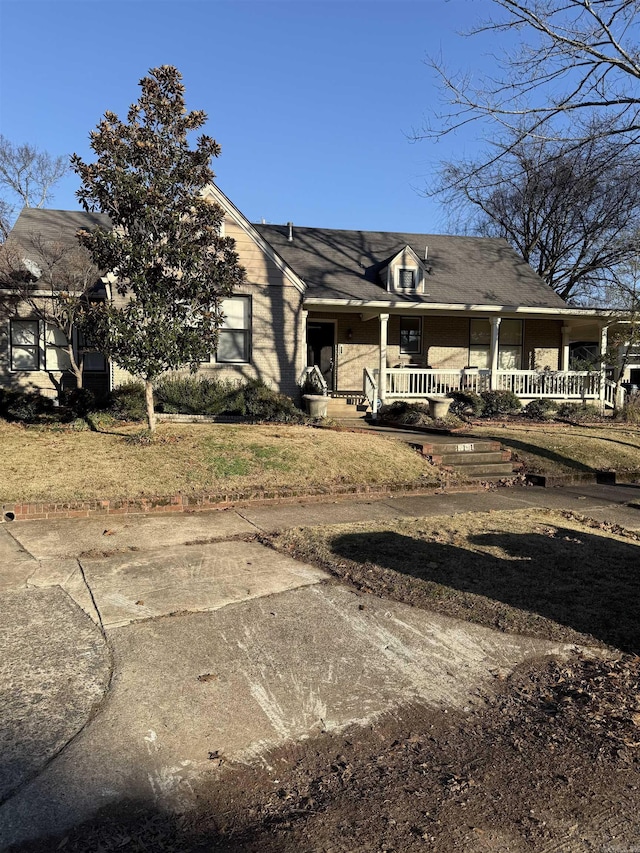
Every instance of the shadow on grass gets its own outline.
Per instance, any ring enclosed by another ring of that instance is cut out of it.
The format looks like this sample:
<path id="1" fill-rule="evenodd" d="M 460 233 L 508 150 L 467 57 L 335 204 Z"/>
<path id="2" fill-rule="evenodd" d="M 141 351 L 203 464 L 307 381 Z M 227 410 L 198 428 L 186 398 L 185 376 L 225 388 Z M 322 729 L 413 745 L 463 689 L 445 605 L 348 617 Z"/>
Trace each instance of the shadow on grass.
<path id="1" fill-rule="evenodd" d="M 565 468 L 584 473 L 593 473 L 600 469 L 595 467 L 589 466 L 576 460 L 538 445 L 531 444 L 506 436 L 496 435 L 494 440 L 497 440 L 508 449 L 528 454 L 534 457 L 541 457 Z"/>
<path id="2" fill-rule="evenodd" d="M 423 597 L 412 597 L 410 602 L 429 606 L 488 625 L 495 625 L 528 634 L 527 615 L 542 617 L 630 653 L 640 654 L 640 544 L 623 542 L 607 537 L 542 523 L 537 525 L 543 532 L 522 534 L 507 532 L 488 532 L 469 537 L 470 547 L 499 549 L 506 555 L 502 558 L 486 552 L 405 536 L 392 531 L 348 534 L 336 537 L 330 544 L 333 553 L 356 563 L 374 565 L 399 574 L 419 579 Z M 393 591 L 393 581 L 386 577 L 383 586 Z M 446 606 L 437 608 L 440 599 Z"/>

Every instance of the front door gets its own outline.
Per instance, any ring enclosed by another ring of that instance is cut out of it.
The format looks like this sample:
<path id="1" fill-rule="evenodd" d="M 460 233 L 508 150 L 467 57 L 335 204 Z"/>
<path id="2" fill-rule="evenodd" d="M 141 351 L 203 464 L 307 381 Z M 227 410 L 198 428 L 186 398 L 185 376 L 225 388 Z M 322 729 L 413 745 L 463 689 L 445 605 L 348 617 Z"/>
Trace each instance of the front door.
<path id="1" fill-rule="evenodd" d="M 308 321 L 307 326 L 307 366 L 318 366 L 327 384 L 329 391 L 334 390 L 335 342 L 335 326 L 334 322 Z"/>

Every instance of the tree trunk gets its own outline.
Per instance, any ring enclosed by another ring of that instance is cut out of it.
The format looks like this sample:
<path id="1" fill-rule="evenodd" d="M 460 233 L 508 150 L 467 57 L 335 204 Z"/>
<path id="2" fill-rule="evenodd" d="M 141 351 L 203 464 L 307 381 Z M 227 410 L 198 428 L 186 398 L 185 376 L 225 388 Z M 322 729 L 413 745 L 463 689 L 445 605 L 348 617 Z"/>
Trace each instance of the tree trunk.
<path id="1" fill-rule="evenodd" d="M 82 362 L 77 363 L 73 349 L 73 345 L 69 342 L 67 349 L 67 353 L 69 358 L 72 371 L 75 377 L 78 389 L 82 389 L 83 385 L 83 375 Z"/>
<path id="2" fill-rule="evenodd" d="M 153 392 L 153 384 L 152 380 L 146 379 L 145 382 L 145 398 L 147 411 L 148 429 L 152 432 L 154 432 L 156 427 L 156 418 L 154 409 Z"/>

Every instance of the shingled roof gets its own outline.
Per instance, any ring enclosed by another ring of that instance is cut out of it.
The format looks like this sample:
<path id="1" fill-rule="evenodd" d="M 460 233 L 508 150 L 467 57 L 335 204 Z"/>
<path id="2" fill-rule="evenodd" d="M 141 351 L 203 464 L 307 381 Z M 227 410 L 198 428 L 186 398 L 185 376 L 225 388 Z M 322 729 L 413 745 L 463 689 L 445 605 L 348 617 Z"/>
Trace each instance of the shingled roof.
<path id="1" fill-rule="evenodd" d="M 566 304 L 503 239 L 389 232 L 354 231 L 300 227 L 293 227 L 293 241 L 288 240 L 289 226 L 255 224 L 255 228 L 305 282 L 308 288 L 306 296 L 339 300 L 382 301 L 386 300 L 443 304 L 496 305 L 515 307 L 534 307 L 567 308 Z M 425 293 L 406 295 L 387 292 L 378 275 L 380 269 L 408 244 L 422 259 L 428 246 L 428 259 L 425 265 L 431 270 L 425 280 Z"/>
<path id="2" fill-rule="evenodd" d="M 47 241 L 57 241 L 71 245 L 77 245 L 76 232 L 81 229 L 89 229 L 99 226 L 106 228 L 111 227 L 110 219 L 106 214 L 96 213 L 89 213 L 82 211 L 56 210 L 35 208 L 23 208 L 11 232 L 11 237 L 21 242 L 27 242 L 34 234 Z"/>
<path id="3" fill-rule="evenodd" d="M 497 305 L 508 307 L 567 308 L 566 304 L 503 239 L 392 232 L 357 231 L 300 227 L 293 227 L 293 241 L 288 240 L 289 226 L 254 224 L 255 228 L 291 268 L 307 285 L 306 296 L 336 300 L 418 302 L 426 304 Z M 45 239 L 76 243 L 76 231 L 82 228 L 109 227 L 111 221 L 105 214 L 76 211 L 24 208 L 12 231 L 12 238 L 26 240 L 36 232 Z M 428 246 L 427 274 L 424 294 L 387 293 L 378 273 L 407 244 L 422 258 Z"/>

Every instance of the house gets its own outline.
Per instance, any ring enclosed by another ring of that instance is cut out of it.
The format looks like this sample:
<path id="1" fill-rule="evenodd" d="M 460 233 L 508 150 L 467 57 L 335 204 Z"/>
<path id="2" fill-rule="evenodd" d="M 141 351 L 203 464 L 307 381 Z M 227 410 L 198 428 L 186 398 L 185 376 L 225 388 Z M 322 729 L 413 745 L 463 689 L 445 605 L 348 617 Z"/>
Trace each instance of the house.
<path id="1" fill-rule="evenodd" d="M 224 234 L 235 238 L 238 255 L 247 272 L 246 283 L 222 304 L 225 316 L 217 350 L 200 368 L 200 375 L 230 378 L 258 377 L 287 395 L 297 396 L 306 371 L 312 367 L 332 396 L 366 399 L 375 411 L 379 401 L 408 398 L 418 399 L 456 389 L 510 389 L 524 401 L 539 397 L 598 401 L 604 406 L 613 407 L 613 385 L 601 367 L 590 371 L 571 370 L 571 349 L 587 345 L 605 353 L 610 317 L 596 309 L 572 308 L 559 298 L 509 246 L 501 239 L 387 232 L 353 231 L 251 223 L 213 184 L 206 191 L 225 209 Z M 54 397 L 68 367 L 52 333 L 23 312 L 5 318 L 0 331 L 0 384 L 35 387 Z M 104 216 L 74 211 L 24 209 L 11 234 L 21 244 L 32 233 L 73 242 L 77 229 L 105 223 Z M 86 351 L 84 365 L 89 387 L 115 387 L 131 377 L 98 354 Z M 113 298 L 109 276 L 103 279 L 106 298 Z"/>

